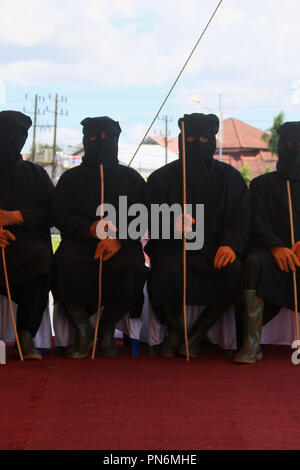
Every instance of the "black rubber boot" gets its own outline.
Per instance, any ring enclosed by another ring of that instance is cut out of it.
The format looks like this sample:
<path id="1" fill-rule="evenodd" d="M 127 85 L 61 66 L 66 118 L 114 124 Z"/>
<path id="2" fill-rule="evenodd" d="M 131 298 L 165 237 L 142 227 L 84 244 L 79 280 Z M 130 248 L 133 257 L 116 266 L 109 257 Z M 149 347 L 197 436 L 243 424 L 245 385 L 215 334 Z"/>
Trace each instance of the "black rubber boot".
<path id="1" fill-rule="evenodd" d="M 26 330 L 24 330 L 18 333 L 20 345 L 22 351 L 23 359 L 26 360 L 42 360 L 42 356 L 37 350 L 34 345 L 34 342 L 32 336 L 30 332 Z"/>
<path id="2" fill-rule="evenodd" d="M 117 348 L 114 339 L 115 325 L 122 319 L 125 314 L 129 312 L 129 306 L 127 302 L 119 302 L 121 303 L 110 304 L 106 304 L 100 321 L 98 336 L 98 351 L 100 355 L 108 357 L 116 357 L 118 354 Z"/>
<path id="3" fill-rule="evenodd" d="M 176 305 L 166 305 L 162 307 L 162 310 L 164 321 L 167 327 L 167 335 L 163 341 L 159 346 L 159 356 L 164 357 L 174 357 L 176 354 L 178 348 L 182 341 L 183 335 L 183 329 L 180 320 L 180 307 Z"/>
<path id="4" fill-rule="evenodd" d="M 253 364 L 258 360 L 262 359 L 262 352 L 260 346 L 260 341 L 262 330 L 264 302 L 256 293 L 256 290 L 244 290 L 245 303 L 245 307 L 243 311 L 243 317 L 244 339 L 242 348 L 236 353 L 233 359 L 233 363 L 244 364 Z"/>
<path id="5" fill-rule="evenodd" d="M 210 306 L 206 307 L 202 313 L 199 318 L 194 324 L 191 329 L 188 335 L 189 352 L 190 358 L 195 358 L 200 356 L 200 344 L 205 338 L 207 333 L 213 325 L 217 322 L 224 312 L 228 309 L 230 305 L 218 305 L 214 306 Z M 185 343 L 182 343 L 178 351 L 179 355 L 186 356 L 186 350 Z"/>
<path id="6" fill-rule="evenodd" d="M 75 341 L 71 349 L 67 352 L 66 357 L 73 359 L 80 359 L 88 357 L 93 341 L 93 331 L 89 321 L 89 318 L 85 307 L 81 305 L 74 305 L 66 304 L 65 307 L 68 313 L 72 323 L 76 331 L 76 336 Z"/>

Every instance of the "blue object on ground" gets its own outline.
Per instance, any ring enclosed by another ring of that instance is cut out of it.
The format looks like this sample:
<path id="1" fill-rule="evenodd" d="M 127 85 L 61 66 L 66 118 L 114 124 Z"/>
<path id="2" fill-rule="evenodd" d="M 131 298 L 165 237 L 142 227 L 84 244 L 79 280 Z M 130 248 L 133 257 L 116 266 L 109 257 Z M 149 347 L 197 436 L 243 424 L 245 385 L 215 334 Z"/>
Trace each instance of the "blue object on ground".
<path id="1" fill-rule="evenodd" d="M 130 339 L 131 353 L 132 356 L 140 356 L 140 353 L 139 340 L 135 339 Z"/>

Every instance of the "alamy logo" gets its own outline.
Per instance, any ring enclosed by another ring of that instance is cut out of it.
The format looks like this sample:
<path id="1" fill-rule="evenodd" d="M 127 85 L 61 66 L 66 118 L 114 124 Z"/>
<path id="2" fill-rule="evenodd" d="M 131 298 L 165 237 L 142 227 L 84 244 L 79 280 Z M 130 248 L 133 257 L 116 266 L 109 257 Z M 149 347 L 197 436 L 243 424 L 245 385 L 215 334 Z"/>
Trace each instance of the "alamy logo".
<path id="1" fill-rule="evenodd" d="M 300 363 L 300 341 L 296 340 L 291 344 L 292 349 L 296 349 L 297 350 L 293 352 L 291 360 L 294 365 L 299 365 Z"/>
<path id="2" fill-rule="evenodd" d="M 96 233 L 99 239 L 112 238 L 137 240 L 143 237 L 148 233 L 148 238 L 155 240 L 159 240 L 182 239 L 184 231 L 187 240 L 186 247 L 187 250 L 199 250 L 203 247 L 204 241 L 204 204 L 198 204 L 193 207 L 190 203 L 185 205 L 185 216 L 184 218 L 181 204 L 174 204 L 170 206 L 167 204 L 151 204 L 150 211 L 146 205 L 137 203 L 128 207 L 127 196 L 119 196 L 119 202 L 117 210 L 112 204 L 106 204 L 100 205 L 97 209 L 96 215 L 102 218 L 97 225 Z M 194 219 L 191 215 L 194 209 Z"/>

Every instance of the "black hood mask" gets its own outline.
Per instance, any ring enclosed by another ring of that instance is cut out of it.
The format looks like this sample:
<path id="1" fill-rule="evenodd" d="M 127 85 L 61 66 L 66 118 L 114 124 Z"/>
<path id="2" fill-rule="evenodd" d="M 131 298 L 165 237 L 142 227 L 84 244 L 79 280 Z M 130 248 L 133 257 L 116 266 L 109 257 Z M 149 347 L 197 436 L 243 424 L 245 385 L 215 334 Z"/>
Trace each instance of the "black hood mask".
<path id="1" fill-rule="evenodd" d="M 213 114 L 206 115 L 201 113 L 194 113 L 189 115 L 185 113 L 184 117 L 179 119 L 178 124 L 181 130 L 181 124 L 184 120 L 185 136 L 186 162 L 187 186 L 188 190 L 193 193 L 193 198 L 199 199 L 203 199 L 208 183 L 208 175 L 213 161 L 216 148 L 216 135 L 219 129 L 219 120 L 217 116 Z M 178 139 L 179 151 L 179 158 L 182 159 L 182 136 L 180 132 Z M 199 137 L 206 137 L 208 142 L 201 142 Z"/>
<path id="2" fill-rule="evenodd" d="M 300 181 L 300 122 L 286 122 L 278 129 L 279 139 L 277 148 L 278 154 L 277 170 L 281 176 L 285 179 L 294 180 Z"/>
<path id="3" fill-rule="evenodd" d="M 14 111 L 2 111 L 0 114 L 0 168 L 3 170 L 11 170 L 18 160 L 22 158 L 20 153 L 25 143 L 28 136 L 28 130 L 32 124 L 31 118 L 20 112 Z"/>
<path id="4" fill-rule="evenodd" d="M 103 164 L 104 169 L 108 169 L 118 165 L 118 141 L 121 130 L 118 122 L 111 119 L 111 118 L 104 116 L 106 117 L 86 118 L 81 123 L 83 126 L 83 143 L 85 154 L 82 159 L 83 165 L 93 168 Z M 106 133 L 106 138 L 103 138 L 102 133 Z"/>

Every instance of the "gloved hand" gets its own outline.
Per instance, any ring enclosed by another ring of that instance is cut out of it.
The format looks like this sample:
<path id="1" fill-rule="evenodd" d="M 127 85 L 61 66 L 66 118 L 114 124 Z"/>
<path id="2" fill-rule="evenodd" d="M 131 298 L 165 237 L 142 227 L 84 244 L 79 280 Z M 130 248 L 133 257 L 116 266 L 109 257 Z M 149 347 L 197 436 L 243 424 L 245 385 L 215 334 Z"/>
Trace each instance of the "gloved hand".
<path id="1" fill-rule="evenodd" d="M 227 266 L 230 262 L 231 265 L 236 259 L 236 255 L 234 251 L 228 246 L 220 246 L 216 253 L 214 260 L 214 266 L 216 269 L 220 269 Z"/>
<path id="2" fill-rule="evenodd" d="M 292 246 L 291 250 L 298 258 L 300 261 L 300 241 L 298 241 Z"/>
<path id="3" fill-rule="evenodd" d="M 116 233 L 117 229 L 115 225 L 110 220 L 106 220 L 102 219 L 104 220 L 96 220 L 91 226 L 89 231 L 89 235 L 94 238 L 97 238 L 101 240 L 102 240 L 109 237 L 105 236 L 105 234 L 109 231 Z"/>
<path id="4" fill-rule="evenodd" d="M 0 210 L 0 226 L 23 225 L 24 221 L 23 217 L 21 213 L 21 212 L 17 210 L 15 211 Z"/>
<path id="5" fill-rule="evenodd" d="M 118 253 L 122 246 L 122 242 L 121 241 L 117 239 L 107 238 L 108 239 L 101 240 L 98 244 L 95 252 L 94 259 L 99 259 L 97 258 L 103 257 L 103 261 L 107 261 L 113 257 Z"/>
<path id="6" fill-rule="evenodd" d="M 277 264 L 282 271 L 289 272 L 289 270 L 293 272 L 297 271 L 296 270 L 296 267 L 300 267 L 300 261 L 294 252 L 290 249 L 285 247 L 278 246 L 274 246 L 271 248 L 271 252 L 275 259 Z"/>
<path id="7" fill-rule="evenodd" d="M 192 232 L 192 224 L 195 223 L 195 219 L 189 214 L 182 214 L 177 218 L 175 226 L 175 232 L 178 233 L 188 233 Z"/>
<path id="8" fill-rule="evenodd" d="M 89 233 L 90 237 L 94 238 L 98 238 L 96 232 L 97 225 L 99 221 L 100 220 L 96 220 L 91 226 L 89 230 Z"/>
<path id="9" fill-rule="evenodd" d="M 4 248 L 10 244 L 10 241 L 15 241 L 16 239 L 16 238 L 10 231 L 2 229 L 0 229 L 0 248 Z"/>

